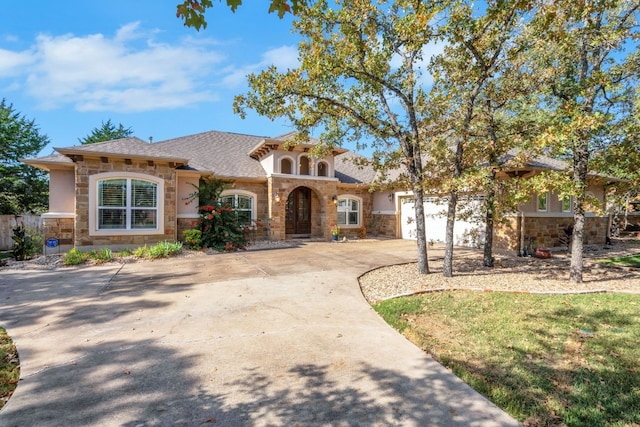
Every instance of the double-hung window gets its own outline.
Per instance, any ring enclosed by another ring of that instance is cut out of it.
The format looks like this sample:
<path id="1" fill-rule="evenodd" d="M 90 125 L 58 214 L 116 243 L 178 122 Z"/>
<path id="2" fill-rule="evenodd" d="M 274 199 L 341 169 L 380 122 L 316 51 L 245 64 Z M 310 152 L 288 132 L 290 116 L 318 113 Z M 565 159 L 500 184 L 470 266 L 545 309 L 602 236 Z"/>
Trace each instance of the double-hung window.
<path id="1" fill-rule="evenodd" d="M 156 230 L 158 226 L 158 185 L 150 181 L 128 178 L 116 178 L 98 180 L 97 197 L 97 230 Z"/>
<path id="2" fill-rule="evenodd" d="M 338 225 L 352 225 L 357 226 L 360 222 L 360 201 L 355 199 L 347 198 L 342 198 L 338 200 L 337 215 Z"/>

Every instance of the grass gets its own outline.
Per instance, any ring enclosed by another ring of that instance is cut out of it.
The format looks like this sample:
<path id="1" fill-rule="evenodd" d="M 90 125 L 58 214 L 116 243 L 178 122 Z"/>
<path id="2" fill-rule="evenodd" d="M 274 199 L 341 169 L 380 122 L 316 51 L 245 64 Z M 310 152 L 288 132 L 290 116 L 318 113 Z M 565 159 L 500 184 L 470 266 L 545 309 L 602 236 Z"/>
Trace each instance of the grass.
<path id="1" fill-rule="evenodd" d="M 553 296 L 501 293 L 480 293 L 457 291 L 394 299 L 375 304 L 374 308 L 391 324 L 422 349 L 431 354 L 466 382 L 525 425 L 532 426 L 563 425 L 570 426 L 640 426 L 640 295 L 616 294 L 598 294 Z"/>
<path id="2" fill-rule="evenodd" d="M 636 254 L 634 255 L 613 257 L 600 261 L 603 265 L 614 266 L 629 267 L 640 268 L 640 254 Z"/>
<path id="3" fill-rule="evenodd" d="M 18 356 L 17 351 L 12 341 L 3 328 L 0 328 L 0 410 L 4 406 L 6 402 L 13 393 L 17 385 L 19 378 L 20 367 L 18 361 Z"/>

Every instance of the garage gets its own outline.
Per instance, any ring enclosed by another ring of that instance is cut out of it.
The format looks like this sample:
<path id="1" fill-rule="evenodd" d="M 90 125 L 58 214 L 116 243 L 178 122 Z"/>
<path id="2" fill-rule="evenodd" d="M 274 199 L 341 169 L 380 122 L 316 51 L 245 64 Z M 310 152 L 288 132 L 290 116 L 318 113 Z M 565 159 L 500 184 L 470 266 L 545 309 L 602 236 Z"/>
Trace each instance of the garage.
<path id="1" fill-rule="evenodd" d="M 483 197 L 479 196 L 461 198 L 458 204 L 458 212 L 454 227 L 454 245 L 468 247 L 481 247 L 484 242 L 484 224 L 482 210 Z M 426 237 L 427 242 L 435 242 L 444 243 L 446 238 L 446 222 L 447 198 L 427 197 L 424 201 Z M 415 217 L 415 202 L 412 196 L 399 197 L 401 235 L 403 239 L 417 239 L 417 234 Z"/>

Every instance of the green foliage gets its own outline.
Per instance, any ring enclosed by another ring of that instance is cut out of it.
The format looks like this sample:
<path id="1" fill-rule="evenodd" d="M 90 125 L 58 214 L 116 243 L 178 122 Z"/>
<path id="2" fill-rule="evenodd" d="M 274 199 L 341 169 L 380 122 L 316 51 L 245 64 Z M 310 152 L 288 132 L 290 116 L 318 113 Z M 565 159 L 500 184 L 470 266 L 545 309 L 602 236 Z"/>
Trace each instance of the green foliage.
<path id="1" fill-rule="evenodd" d="M 148 248 L 147 257 L 152 259 L 163 258 L 169 257 L 178 254 L 182 249 L 182 242 L 165 242 L 160 242 Z"/>
<path id="2" fill-rule="evenodd" d="M 199 199 L 199 225 L 201 233 L 200 242 L 200 247 L 212 248 L 218 251 L 234 251 L 245 248 L 248 242 L 246 235 L 245 228 L 238 223 L 237 217 L 231 207 L 222 205 L 220 196 L 226 187 L 230 182 L 213 178 L 202 178 L 199 183 L 198 190 L 191 195 L 188 200 Z"/>
<path id="3" fill-rule="evenodd" d="M 2 409 L 6 402 L 13 393 L 18 383 L 20 375 L 20 369 L 19 356 L 16 347 L 4 328 L 0 328 L 0 410 Z"/>
<path id="4" fill-rule="evenodd" d="M 8 104 L 4 98 L 0 103 L 0 215 L 8 214 L 17 215 L 25 213 L 40 213 L 46 211 L 48 204 L 48 182 L 45 172 L 31 166 L 21 163 L 20 159 L 38 154 L 49 142 L 47 136 L 41 134 L 39 129 L 33 120 L 28 120 L 15 111 L 12 104 Z"/>
<path id="5" fill-rule="evenodd" d="M 99 264 L 112 261 L 113 259 L 113 252 L 108 248 L 101 248 L 100 250 L 94 251 L 89 252 L 89 257 Z"/>
<path id="6" fill-rule="evenodd" d="M 12 253 L 14 258 L 18 261 L 22 261 L 31 258 L 34 254 L 38 253 L 42 243 L 42 237 L 38 230 L 28 229 L 22 221 L 12 229 L 12 239 L 14 242 L 14 247 Z"/>
<path id="7" fill-rule="evenodd" d="M 201 234 L 202 234 L 200 229 L 189 229 L 184 231 L 184 236 L 185 242 L 189 249 L 201 249 Z"/>
<path id="8" fill-rule="evenodd" d="M 73 248 L 67 252 L 64 257 L 63 260 L 64 265 L 68 266 L 84 264 L 89 258 L 89 254 L 85 253 L 80 250 L 76 248 Z"/>
<path id="9" fill-rule="evenodd" d="M 449 368 L 462 379 L 525 425 L 608 426 L 640 425 L 640 372 L 636 366 L 640 356 L 640 316 L 638 311 L 640 296 L 627 294 L 535 295 L 492 292 L 460 292 L 433 293 L 383 302 L 374 306 L 390 324 L 402 331 L 405 336 Z"/>
<path id="10" fill-rule="evenodd" d="M 133 251 L 133 255 L 138 258 L 156 259 L 169 257 L 178 254 L 182 249 L 182 242 L 168 242 L 164 241 L 156 244 L 152 246 L 147 246 L 147 245 L 137 248 Z"/>
<path id="11" fill-rule="evenodd" d="M 176 16 L 183 20 L 185 26 L 192 27 L 198 31 L 202 28 L 206 30 L 207 24 L 205 17 L 205 11 L 213 6 L 212 0 L 183 0 L 185 1 L 177 6 Z M 270 0 L 268 12 L 271 13 L 276 12 L 281 19 L 287 13 L 295 13 L 307 2 L 304 0 Z M 242 4 L 242 0 L 226 0 L 226 4 L 234 13 Z"/>
<path id="12" fill-rule="evenodd" d="M 125 248 L 127 249 L 122 249 L 121 251 L 117 252 L 116 256 L 121 257 L 126 257 L 132 255 L 133 255 L 133 250 L 129 249 Z"/>
<path id="13" fill-rule="evenodd" d="M 134 133 L 131 127 L 127 128 L 120 124 L 116 127 L 109 118 L 106 122 L 102 122 L 101 127 L 93 129 L 89 135 L 83 138 L 78 138 L 79 142 L 84 145 L 129 137 Z"/>
<path id="14" fill-rule="evenodd" d="M 635 255 L 625 256 L 619 256 L 613 257 L 600 261 L 603 265 L 618 266 L 627 267 L 640 268 L 640 253 Z"/>

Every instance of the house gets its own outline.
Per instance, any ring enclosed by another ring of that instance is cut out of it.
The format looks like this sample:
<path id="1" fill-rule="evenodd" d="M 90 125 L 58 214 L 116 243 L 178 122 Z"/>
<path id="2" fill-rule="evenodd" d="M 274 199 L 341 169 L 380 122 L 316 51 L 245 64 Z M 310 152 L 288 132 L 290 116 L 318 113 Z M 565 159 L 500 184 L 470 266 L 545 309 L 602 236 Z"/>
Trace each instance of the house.
<path id="1" fill-rule="evenodd" d="M 275 138 L 213 131 L 149 144 L 137 138 L 127 138 L 93 144 L 56 149 L 56 154 L 23 161 L 28 164 L 50 172 L 50 211 L 42 216 L 46 238 L 57 238 L 62 249 L 73 247 L 121 247 L 156 243 L 160 241 L 181 239 L 185 229 L 192 228 L 198 217 L 196 200 L 190 204 L 187 200 L 202 175 L 234 181 L 223 194 L 255 230 L 258 237 L 280 240 L 292 237 L 331 238 L 331 226 L 339 224 L 342 234 L 356 236 L 368 224 L 377 223 L 376 232 L 393 237 L 397 235 L 393 201 L 384 193 L 369 192 L 369 183 L 375 178 L 372 170 L 359 168 L 349 161 L 356 154 L 338 148 L 322 159 L 314 159 L 308 153 L 318 140 L 290 147 L 285 144 L 295 136 L 289 133 Z M 378 218 L 373 222 L 373 211 Z"/>
<path id="2" fill-rule="evenodd" d="M 202 175 L 233 181 L 231 185 L 222 195 L 234 208 L 240 220 L 254 229 L 256 237 L 278 240 L 300 237 L 331 239 L 331 226 L 338 224 L 343 235 L 354 236 L 366 233 L 398 238 L 415 238 L 412 193 L 401 191 L 369 191 L 376 174 L 372 169 L 359 167 L 351 160 L 358 155 L 338 147 L 323 158 L 312 158 L 309 151 L 319 142 L 315 139 L 293 146 L 287 145 L 295 136 L 292 132 L 275 138 L 214 131 L 150 143 L 137 138 L 127 138 L 93 144 L 55 149 L 56 154 L 22 161 L 50 172 L 50 210 L 42 216 L 46 238 L 56 238 L 62 250 L 72 247 L 132 247 L 167 240 L 181 240 L 186 229 L 193 228 L 198 216 L 197 201 L 188 201 Z M 533 195 L 531 201 L 521 206 L 519 213 L 496 230 L 497 248 L 520 251 L 526 237 L 544 245 L 554 246 L 562 229 L 572 222 L 571 205 L 551 194 Z M 443 241 L 444 223 L 439 199 L 427 198 L 427 239 Z M 461 218 L 456 225 L 456 244 L 475 245 L 482 241 L 483 226 Z M 607 218 L 592 215 L 587 222 L 586 243 L 604 243 L 607 235 Z M 531 163 L 511 173 L 524 175 L 559 166 L 550 158 L 539 164 Z M 603 184 L 594 180 L 593 191 L 598 198 L 604 198 Z M 467 207 L 480 204 L 481 196 L 467 200 Z"/>

